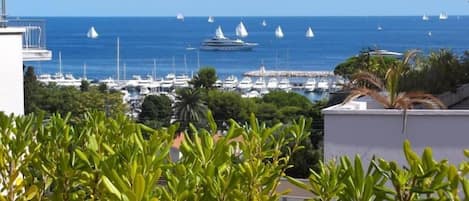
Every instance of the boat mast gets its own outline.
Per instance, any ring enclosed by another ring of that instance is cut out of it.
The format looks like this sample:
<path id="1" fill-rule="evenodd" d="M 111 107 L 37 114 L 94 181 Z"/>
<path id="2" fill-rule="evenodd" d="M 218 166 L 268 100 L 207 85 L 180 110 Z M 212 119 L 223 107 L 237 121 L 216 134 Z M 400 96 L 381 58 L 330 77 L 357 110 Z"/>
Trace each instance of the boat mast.
<path id="1" fill-rule="evenodd" d="M 184 74 L 188 75 L 187 74 L 187 63 L 186 56 L 184 53 Z"/>
<path id="2" fill-rule="evenodd" d="M 197 51 L 197 60 L 198 70 L 200 70 L 200 60 L 199 53 L 200 53 L 198 49 Z"/>
<path id="3" fill-rule="evenodd" d="M 62 75 L 62 62 L 61 55 L 61 51 L 59 51 L 59 75 Z"/>
<path id="4" fill-rule="evenodd" d="M 86 63 L 86 61 L 83 66 L 83 80 L 87 80 L 86 71 L 86 66 L 87 68 Z"/>
<path id="5" fill-rule="evenodd" d="M 153 62 L 153 80 L 156 80 L 156 70 L 157 64 L 156 63 L 156 59 L 154 59 Z"/>
<path id="6" fill-rule="evenodd" d="M 175 58 L 173 55 L 172 59 L 172 63 L 173 73 L 176 74 L 175 69 Z"/>
<path id="7" fill-rule="evenodd" d="M 6 0 L 2 0 L 2 12 L 0 18 L 0 27 L 7 27 L 6 9 Z"/>
<path id="8" fill-rule="evenodd" d="M 126 80 L 126 64 L 124 61 L 123 66 L 123 80 Z"/>
<path id="9" fill-rule="evenodd" d="M 117 81 L 121 80 L 120 79 L 119 73 L 120 63 L 120 40 L 118 36 L 117 41 L 117 64 L 116 68 L 117 74 Z"/>

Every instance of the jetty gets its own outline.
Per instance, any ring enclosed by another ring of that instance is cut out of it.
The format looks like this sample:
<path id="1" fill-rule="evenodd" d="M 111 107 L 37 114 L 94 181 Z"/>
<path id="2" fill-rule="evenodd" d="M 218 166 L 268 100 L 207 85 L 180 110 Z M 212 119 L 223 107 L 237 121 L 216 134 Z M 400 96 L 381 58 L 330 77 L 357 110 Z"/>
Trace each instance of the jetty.
<path id="1" fill-rule="evenodd" d="M 264 70 L 261 68 L 260 70 L 250 71 L 243 73 L 244 76 L 253 77 L 301 77 L 308 78 L 327 77 L 331 77 L 335 76 L 333 72 L 334 71 L 286 71 L 268 70 Z"/>

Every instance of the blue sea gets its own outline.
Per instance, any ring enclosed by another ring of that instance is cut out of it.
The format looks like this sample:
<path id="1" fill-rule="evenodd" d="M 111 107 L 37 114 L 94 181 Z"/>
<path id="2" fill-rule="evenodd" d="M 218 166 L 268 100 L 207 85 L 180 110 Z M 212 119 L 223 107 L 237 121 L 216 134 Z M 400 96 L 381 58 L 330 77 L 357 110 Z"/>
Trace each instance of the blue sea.
<path id="1" fill-rule="evenodd" d="M 355 55 L 361 50 L 369 47 L 401 52 L 415 48 L 420 49 L 425 53 L 442 48 L 448 48 L 459 54 L 469 48 L 469 16 L 450 16 L 448 20 L 440 21 L 437 16 L 430 16 L 430 21 L 422 21 L 421 16 L 410 16 L 406 17 L 215 17 L 215 23 L 207 23 L 207 17 L 186 17 L 184 21 L 179 21 L 173 17 L 46 17 L 47 48 L 53 51 L 53 60 L 45 62 L 32 62 L 27 64 L 36 67 L 37 73 L 54 73 L 58 71 L 58 52 L 62 53 L 63 73 L 72 73 L 77 77 L 82 76 L 82 66 L 86 62 L 88 78 L 99 79 L 116 76 L 116 40 L 120 37 L 121 70 L 124 63 L 126 64 L 126 76 L 152 74 L 154 59 L 157 65 L 156 73 L 159 78 L 171 72 L 189 74 L 198 70 L 197 58 L 199 54 L 200 66 L 214 66 L 221 78 L 234 74 L 240 77 L 243 72 L 259 69 L 260 64 L 264 64 L 268 70 L 333 70 L 335 66 L 351 56 Z M 186 49 L 189 47 L 197 48 L 203 40 L 213 36 L 216 28 L 221 25 L 226 37 L 235 37 L 235 28 L 242 21 L 250 34 L 244 41 L 260 43 L 253 51 L 241 52 L 211 52 Z M 94 40 L 86 37 L 86 32 L 93 25 L 99 34 L 99 38 Z M 281 26 L 285 36 L 281 39 L 275 38 L 274 31 L 277 26 Z M 305 32 L 310 25 L 316 37 L 310 39 L 305 38 Z M 260 24 L 264 19 L 267 23 L 266 28 Z M 381 31 L 376 30 L 378 26 L 382 27 Z M 186 57 L 186 66 L 183 62 Z M 121 71 L 120 78 L 124 77 Z"/>

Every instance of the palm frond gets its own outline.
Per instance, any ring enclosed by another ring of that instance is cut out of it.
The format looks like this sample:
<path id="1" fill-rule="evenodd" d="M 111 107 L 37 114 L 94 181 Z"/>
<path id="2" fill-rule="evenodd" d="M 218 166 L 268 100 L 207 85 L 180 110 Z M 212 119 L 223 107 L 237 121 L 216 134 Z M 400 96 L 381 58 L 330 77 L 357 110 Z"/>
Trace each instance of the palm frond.
<path id="1" fill-rule="evenodd" d="M 366 88 L 356 88 L 351 91 L 349 96 L 346 97 L 342 104 L 345 104 L 362 96 L 369 96 L 375 100 L 377 102 L 381 104 L 386 108 L 388 108 L 390 107 L 390 103 L 387 97 L 380 94 L 379 91 L 373 90 Z"/>
<path id="2" fill-rule="evenodd" d="M 366 82 L 373 85 L 379 89 L 382 90 L 384 86 L 384 85 L 381 79 L 375 75 L 369 72 L 365 71 L 361 71 L 357 73 L 356 73 L 353 78 L 351 82 L 352 83 L 356 83 L 362 81 Z"/>

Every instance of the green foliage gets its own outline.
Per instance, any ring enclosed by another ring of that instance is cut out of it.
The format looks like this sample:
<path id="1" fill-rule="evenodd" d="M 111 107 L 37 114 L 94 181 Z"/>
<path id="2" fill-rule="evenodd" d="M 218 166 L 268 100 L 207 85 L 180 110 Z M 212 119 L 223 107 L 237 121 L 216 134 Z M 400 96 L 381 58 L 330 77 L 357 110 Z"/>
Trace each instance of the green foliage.
<path id="1" fill-rule="evenodd" d="M 210 113 L 207 115 L 209 130 L 191 127 L 193 135 L 186 135 L 180 148 L 183 155 L 179 162 L 171 162 L 169 155 L 177 125 L 155 130 L 140 124 L 136 124 L 130 119 L 121 115 L 109 118 L 102 112 L 87 114 L 74 124 L 70 124 L 70 116 L 53 115 L 46 123 L 42 116 L 31 115 L 22 117 L 0 115 L 0 175 L 1 191 L 0 200 L 12 201 L 16 200 L 106 200 L 139 201 L 176 200 L 278 200 L 281 193 L 276 193 L 276 188 L 286 168 L 291 155 L 302 148 L 298 143 L 307 137 L 304 120 L 285 126 L 278 124 L 272 127 L 267 127 L 252 115 L 248 124 L 242 126 L 231 120 L 226 136 L 215 135 L 217 127 Z M 292 146 L 285 155 L 278 148 L 288 144 Z M 149 133 L 149 137 L 145 139 L 141 133 Z"/>
<path id="2" fill-rule="evenodd" d="M 335 67 L 334 74 L 339 75 L 345 78 L 350 79 L 354 76 L 353 75 L 361 71 L 365 71 L 370 72 L 374 74 L 383 79 L 385 75 L 388 68 L 386 67 L 390 64 L 398 60 L 396 58 L 387 56 L 371 55 L 370 54 L 371 49 L 367 49 L 369 50 L 364 50 L 360 52 L 357 56 L 350 57 L 344 62 Z"/>
<path id="3" fill-rule="evenodd" d="M 39 110 L 39 106 L 37 104 L 40 99 L 38 92 L 40 89 L 40 84 L 36 77 L 33 67 L 29 66 L 26 71 L 24 75 L 24 97 L 25 113 L 28 114 L 35 111 Z"/>
<path id="4" fill-rule="evenodd" d="M 406 74 L 403 78 L 403 82 L 401 86 L 402 90 L 407 91 L 426 91 L 433 94 L 439 94 L 448 91 L 455 91 L 458 86 L 469 82 L 468 76 L 469 72 L 468 54 L 467 51 L 462 58 L 458 60 L 458 56 L 446 49 L 442 49 L 436 52 L 433 52 L 427 57 L 420 58 L 415 65 L 415 69 Z"/>
<path id="5" fill-rule="evenodd" d="M 83 92 L 89 91 L 90 85 L 90 83 L 86 80 L 82 80 L 81 83 L 80 87 L 80 91 Z"/>
<path id="6" fill-rule="evenodd" d="M 311 200 L 352 200 L 356 201 L 361 200 L 395 200 L 399 201 L 434 200 L 467 200 L 469 197 L 469 192 L 467 176 L 467 171 L 469 168 L 469 162 L 464 160 L 458 168 L 450 164 L 445 160 L 438 162 L 434 160 L 431 148 L 425 148 L 421 157 L 419 156 L 411 149 L 410 142 L 406 140 L 403 146 L 404 154 L 407 161 L 407 166 L 402 168 L 396 163 L 392 161 L 388 162 L 382 159 L 373 159 L 365 170 L 362 166 L 362 161 L 358 155 L 353 162 L 348 157 L 340 157 L 340 164 L 335 161 L 330 161 L 327 165 L 321 164 L 319 171 L 312 171 L 309 177 L 309 183 L 306 184 L 292 178 L 288 178 L 291 183 L 312 193 L 316 196 Z M 461 195 L 465 195 L 465 199 L 462 198 Z"/>
<path id="7" fill-rule="evenodd" d="M 205 115 L 207 111 L 207 107 L 204 102 L 202 98 L 202 93 L 200 89 L 184 88 L 176 91 L 177 95 L 176 97 L 176 101 L 174 105 L 175 115 L 178 122 L 180 122 L 182 131 L 189 128 L 189 124 L 191 123 L 198 126 L 203 126 L 206 120 Z"/>
<path id="8" fill-rule="evenodd" d="M 201 67 L 198 72 L 190 82 L 195 88 L 202 88 L 209 89 L 213 88 L 213 86 L 218 78 L 217 77 L 216 71 L 215 68 L 211 67 Z"/>
<path id="9" fill-rule="evenodd" d="M 149 95 L 151 96 L 146 96 L 142 104 L 141 108 L 142 112 L 139 115 L 139 121 L 151 127 L 156 128 L 165 127 L 169 126 L 172 114 L 171 101 L 168 97 L 164 95 L 159 96 L 153 95 Z"/>
<path id="10" fill-rule="evenodd" d="M 97 87 L 90 86 L 85 88 L 86 82 L 82 82 L 81 90 L 73 87 L 63 87 L 53 84 L 45 85 L 37 81 L 35 77 L 33 68 L 29 67 L 25 75 L 25 114 L 36 113 L 46 113 L 47 118 L 48 117 L 55 113 L 59 113 L 62 115 L 66 115 L 67 113 L 71 113 L 73 118 L 75 119 L 89 111 L 106 111 L 108 115 L 120 113 L 125 113 L 126 107 L 123 102 L 121 92 L 113 91 L 109 92 L 105 89 L 102 93 Z"/>

